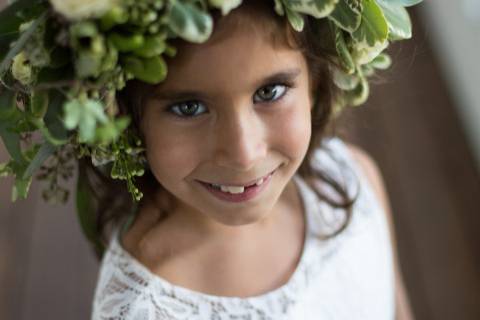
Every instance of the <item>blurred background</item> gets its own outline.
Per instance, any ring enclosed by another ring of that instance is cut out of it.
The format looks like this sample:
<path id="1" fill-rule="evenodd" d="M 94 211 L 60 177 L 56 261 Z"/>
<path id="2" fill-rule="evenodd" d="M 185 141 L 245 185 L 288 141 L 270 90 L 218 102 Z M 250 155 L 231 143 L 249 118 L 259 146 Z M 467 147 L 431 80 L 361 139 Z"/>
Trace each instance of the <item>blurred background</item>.
<path id="1" fill-rule="evenodd" d="M 411 11 L 414 28 L 414 39 L 390 46 L 389 50 L 395 64 L 374 83 L 370 99 L 365 106 L 346 111 L 339 120 L 338 129 L 345 139 L 362 147 L 375 159 L 382 172 L 393 210 L 401 267 L 414 314 L 419 320 L 480 319 L 480 195 L 480 81 L 480 0 L 428 0 Z M 42 184 L 33 182 L 27 200 L 10 203 L 12 179 L 6 178 L 0 184 L 0 319 L 86 319 L 90 318 L 91 306 L 99 265 L 81 232 L 74 209 L 73 196 L 66 206 L 46 205 L 41 198 Z M 0 141 L 0 163 L 8 160 L 4 146 Z M 74 178 L 70 184 L 70 190 L 74 191 Z M 0 0 L 0 9 L 7 1 Z"/>

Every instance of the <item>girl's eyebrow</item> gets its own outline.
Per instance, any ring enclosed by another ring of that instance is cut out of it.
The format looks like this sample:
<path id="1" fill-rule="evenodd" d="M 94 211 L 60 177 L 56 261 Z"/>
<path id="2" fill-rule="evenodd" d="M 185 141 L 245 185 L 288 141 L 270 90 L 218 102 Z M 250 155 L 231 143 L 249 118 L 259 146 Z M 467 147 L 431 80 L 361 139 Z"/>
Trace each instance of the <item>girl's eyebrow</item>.
<path id="1" fill-rule="evenodd" d="M 194 98 L 196 99 L 207 100 L 207 95 L 201 91 L 187 90 L 160 90 L 157 92 L 153 92 L 152 95 L 155 100 L 175 100 L 190 99 Z M 301 72 L 300 68 L 293 68 L 280 71 L 268 76 L 257 82 L 257 87 L 265 84 L 277 82 L 286 82 L 294 80 Z"/>

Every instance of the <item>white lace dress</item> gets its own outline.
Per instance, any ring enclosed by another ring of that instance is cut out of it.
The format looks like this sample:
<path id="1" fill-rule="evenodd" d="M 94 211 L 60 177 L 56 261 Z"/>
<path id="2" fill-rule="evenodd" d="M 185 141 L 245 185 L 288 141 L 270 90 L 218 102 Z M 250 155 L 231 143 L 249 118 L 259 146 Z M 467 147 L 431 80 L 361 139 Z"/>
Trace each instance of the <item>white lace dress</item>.
<path id="1" fill-rule="evenodd" d="M 321 166 L 342 182 L 346 183 L 351 195 L 359 191 L 359 197 L 354 206 L 352 219 L 347 229 L 332 239 L 322 241 L 319 236 L 335 229 L 344 217 L 344 210 L 332 208 L 325 201 L 320 201 L 307 184 L 298 176 L 294 177 L 303 200 L 307 224 L 307 230 L 302 254 L 297 267 L 287 283 L 276 289 L 262 295 L 244 298 L 209 295 L 176 285 L 154 274 L 122 248 L 119 241 L 120 229 L 116 229 L 101 263 L 93 304 L 92 319 L 145 320 L 173 319 L 208 320 L 240 319 L 245 320 L 267 319 L 304 320 L 350 320 L 354 319 L 383 320 L 394 319 L 394 280 L 391 249 L 385 215 L 368 182 L 341 139 L 335 137 L 324 139 L 322 147 L 315 152 L 314 165 Z M 340 169 L 339 163 L 347 166 L 353 170 Z M 334 191 L 325 187 L 326 192 Z M 324 148 L 328 148 L 330 153 L 325 152 Z"/>

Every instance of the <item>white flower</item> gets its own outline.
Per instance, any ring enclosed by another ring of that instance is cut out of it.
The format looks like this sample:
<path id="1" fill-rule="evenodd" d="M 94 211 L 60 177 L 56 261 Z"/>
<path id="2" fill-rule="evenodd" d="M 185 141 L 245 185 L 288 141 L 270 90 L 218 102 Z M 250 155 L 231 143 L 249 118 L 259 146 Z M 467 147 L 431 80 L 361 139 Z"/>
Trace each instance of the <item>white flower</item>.
<path id="1" fill-rule="evenodd" d="M 117 0 L 49 0 L 55 10 L 56 11 L 71 20 L 76 20 L 94 17 L 99 17 L 106 13 L 110 9 L 114 6 Z"/>

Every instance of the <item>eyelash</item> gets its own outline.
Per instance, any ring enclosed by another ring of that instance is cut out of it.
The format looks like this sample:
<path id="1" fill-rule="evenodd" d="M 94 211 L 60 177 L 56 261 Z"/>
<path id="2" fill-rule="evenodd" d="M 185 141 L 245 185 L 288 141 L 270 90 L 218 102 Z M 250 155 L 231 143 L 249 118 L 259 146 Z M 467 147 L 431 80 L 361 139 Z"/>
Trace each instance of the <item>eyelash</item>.
<path id="1" fill-rule="evenodd" d="M 197 117 L 203 114 L 203 113 L 195 115 L 186 115 L 181 113 L 178 108 L 180 105 L 193 102 L 198 103 L 198 100 L 189 100 L 185 101 L 177 102 L 168 106 L 165 110 L 168 112 L 179 118 L 187 120 L 191 118 Z M 281 82 L 279 83 L 274 83 L 263 86 L 258 90 L 263 89 L 269 87 L 282 86 L 285 88 L 283 93 L 280 96 L 273 100 L 265 101 L 265 103 L 272 103 L 277 102 L 281 100 L 289 93 L 290 89 L 294 87 L 293 83 L 289 82 Z M 256 94 L 259 91 L 257 90 Z"/>

